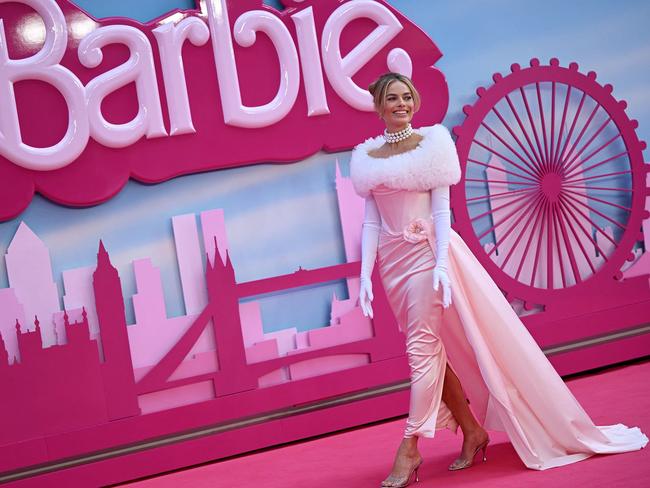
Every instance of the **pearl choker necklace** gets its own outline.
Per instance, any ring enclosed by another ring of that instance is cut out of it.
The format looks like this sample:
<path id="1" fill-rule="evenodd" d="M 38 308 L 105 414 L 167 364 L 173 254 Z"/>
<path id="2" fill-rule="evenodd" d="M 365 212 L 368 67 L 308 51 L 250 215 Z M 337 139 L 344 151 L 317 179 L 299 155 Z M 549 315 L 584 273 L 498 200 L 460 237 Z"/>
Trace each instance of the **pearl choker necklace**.
<path id="1" fill-rule="evenodd" d="M 398 132 L 390 133 L 385 129 L 383 135 L 386 141 L 391 144 L 396 143 L 409 138 L 413 134 L 413 130 L 411 124 L 408 124 L 406 128 Z"/>

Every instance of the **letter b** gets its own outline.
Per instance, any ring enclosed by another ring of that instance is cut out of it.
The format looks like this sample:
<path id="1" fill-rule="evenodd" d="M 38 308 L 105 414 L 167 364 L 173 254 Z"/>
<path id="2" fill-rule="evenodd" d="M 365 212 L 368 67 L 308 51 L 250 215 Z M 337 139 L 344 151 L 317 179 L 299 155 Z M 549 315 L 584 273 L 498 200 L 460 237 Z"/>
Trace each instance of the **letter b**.
<path id="1" fill-rule="evenodd" d="M 84 86 L 73 73 L 59 64 L 65 52 L 67 41 L 67 30 L 64 16 L 57 4 L 51 0 L 18 0 L 34 9 L 42 18 L 45 24 L 46 36 L 43 48 L 38 52 L 29 58 L 13 60 L 9 58 L 3 22 L 0 18 L 0 108 L 0 154 L 16 164 L 25 168 L 40 171 L 54 170 L 66 166 L 76 159 L 86 147 L 89 136 L 89 127 L 85 105 Z M 63 96 L 68 108 L 68 125 L 66 133 L 57 144 L 44 148 L 35 148 L 24 143 L 21 136 L 14 88 L 16 82 L 29 79 L 43 81 L 55 87 Z M 0 0 L 1 3 L 17 0 Z"/>

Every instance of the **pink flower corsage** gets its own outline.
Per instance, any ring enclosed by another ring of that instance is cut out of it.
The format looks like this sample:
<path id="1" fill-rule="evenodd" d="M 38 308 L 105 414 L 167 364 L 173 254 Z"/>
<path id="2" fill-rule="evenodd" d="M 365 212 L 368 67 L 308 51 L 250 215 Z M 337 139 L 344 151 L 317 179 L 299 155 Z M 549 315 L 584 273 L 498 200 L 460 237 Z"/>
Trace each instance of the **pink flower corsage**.
<path id="1" fill-rule="evenodd" d="M 417 218 L 410 222 L 404 230 L 403 233 L 403 237 L 405 241 L 415 244 L 420 242 L 428 238 L 430 234 L 431 228 L 431 224 L 426 220 L 421 218 Z"/>

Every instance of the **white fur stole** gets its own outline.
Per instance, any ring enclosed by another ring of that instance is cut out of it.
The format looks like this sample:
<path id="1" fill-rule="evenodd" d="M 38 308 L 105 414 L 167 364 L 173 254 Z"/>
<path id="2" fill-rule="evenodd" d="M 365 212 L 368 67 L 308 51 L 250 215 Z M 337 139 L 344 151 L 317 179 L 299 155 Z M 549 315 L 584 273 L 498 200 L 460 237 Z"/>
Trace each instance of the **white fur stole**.
<path id="1" fill-rule="evenodd" d="M 376 158 L 369 156 L 368 152 L 381 147 L 384 143 L 383 136 L 368 139 L 364 142 L 356 146 L 352 153 L 350 164 L 350 174 L 355 191 L 362 197 L 367 197 L 372 189 L 381 185 L 394 189 L 417 191 L 422 191 L 444 186 L 449 186 L 459 182 L 461 175 L 460 167 L 455 145 L 448 130 L 442 125 L 438 124 L 413 130 L 424 137 L 416 148 L 407 152 L 385 158 Z"/>

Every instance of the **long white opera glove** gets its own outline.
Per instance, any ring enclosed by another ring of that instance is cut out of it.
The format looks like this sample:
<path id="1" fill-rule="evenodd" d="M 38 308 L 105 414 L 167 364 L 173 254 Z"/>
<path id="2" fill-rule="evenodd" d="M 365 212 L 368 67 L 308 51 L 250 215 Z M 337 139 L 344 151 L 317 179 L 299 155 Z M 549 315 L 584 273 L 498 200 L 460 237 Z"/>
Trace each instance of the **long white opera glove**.
<path id="1" fill-rule="evenodd" d="M 370 196 L 365 199 L 365 214 L 362 228 L 361 247 L 361 265 L 359 299 L 359 304 L 365 317 L 373 318 L 373 313 L 371 302 L 373 297 L 371 277 L 377 254 L 380 226 L 381 228 L 381 218 L 377 207 L 373 197 Z"/>
<path id="2" fill-rule="evenodd" d="M 442 285 L 443 297 L 443 307 L 446 308 L 450 306 L 452 301 L 451 296 L 451 285 L 447 270 L 448 256 L 448 249 L 450 236 L 451 222 L 449 186 L 435 188 L 431 192 L 431 200 L 432 210 L 431 214 L 435 232 L 435 247 L 436 263 L 433 273 L 433 287 L 436 292 L 441 284 Z"/>

